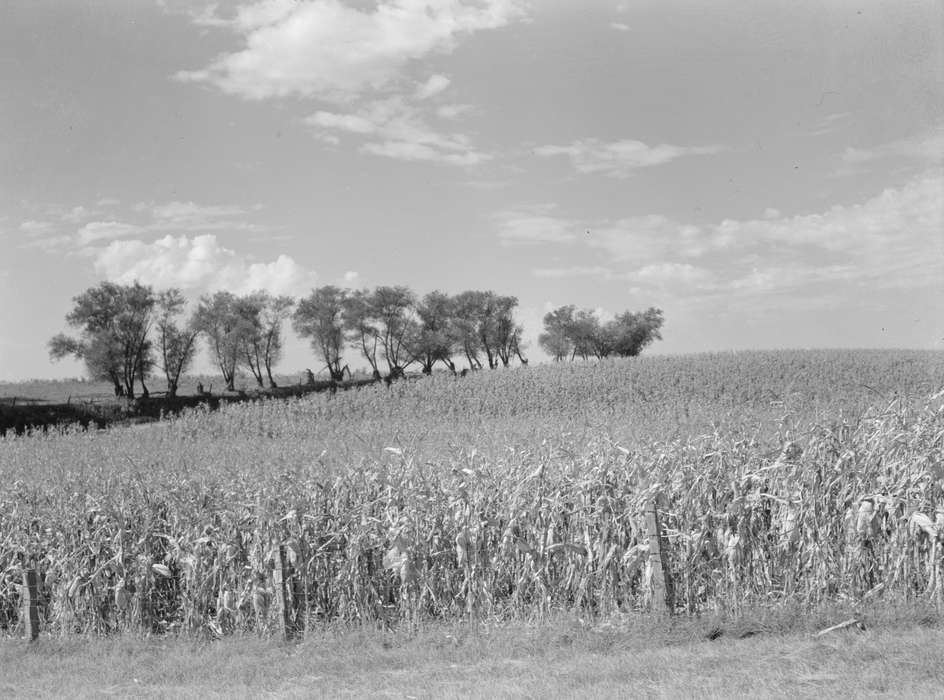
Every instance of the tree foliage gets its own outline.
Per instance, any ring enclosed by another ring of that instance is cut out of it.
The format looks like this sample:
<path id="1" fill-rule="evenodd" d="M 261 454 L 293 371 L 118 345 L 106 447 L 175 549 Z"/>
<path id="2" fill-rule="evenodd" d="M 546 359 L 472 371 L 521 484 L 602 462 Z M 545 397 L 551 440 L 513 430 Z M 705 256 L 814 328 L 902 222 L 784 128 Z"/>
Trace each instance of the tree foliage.
<path id="1" fill-rule="evenodd" d="M 71 355 L 84 361 L 91 376 L 110 381 L 114 384 L 116 395 L 135 396 L 135 381 L 140 382 L 143 395 L 147 395 L 145 380 L 153 367 L 152 346 L 149 335 L 153 323 L 156 298 L 151 287 L 138 284 L 122 285 L 103 281 L 99 286 L 91 288 L 73 298 L 73 308 L 66 317 L 67 324 L 79 330 L 79 338 L 59 334 L 48 343 L 51 359 L 59 359 Z"/>
<path id="2" fill-rule="evenodd" d="M 156 327 L 161 368 L 165 376 L 168 398 L 176 397 L 181 376 L 190 368 L 196 352 L 197 338 L 199 333 L 192 320 L 181 324 L 179 319 L 186 305 L 186 300 L 179 289 L 174 288 L 159 292 L 157 298 L 157 310 Z"/>
<path id="3" fill-rule="evenodd" d="M 557 308 L 543 317 L 544 331 L 539 337 L 539 343 L 555 361 L 561 361 L 569 355 L 571 361 L 578 356 L 585 360 L 590 357 L 603 358 L 611 356 L 631 357 L 636 356 L 654 341 L 661 339 L 661 330 L 664 320 L 663 311 L 654 307 L 642 312 L 624 311 L 605 323 L 601 323 L 596 313 L 588 309 L 577 310 L 573 304 Z"/>
<path id="4" fill-rule="evenodd" d="M 345 312 L 348 293 L 340 288 L 330 285 L 314 289 L 310 295 L 300 300 L 292 318 L 293 326 L 297 334 L 303 338 L 310 338 L 312 349 L 323 360 L 332 380 L 341 381 L 344 376 L 342 361 L 345 342 Z"/>

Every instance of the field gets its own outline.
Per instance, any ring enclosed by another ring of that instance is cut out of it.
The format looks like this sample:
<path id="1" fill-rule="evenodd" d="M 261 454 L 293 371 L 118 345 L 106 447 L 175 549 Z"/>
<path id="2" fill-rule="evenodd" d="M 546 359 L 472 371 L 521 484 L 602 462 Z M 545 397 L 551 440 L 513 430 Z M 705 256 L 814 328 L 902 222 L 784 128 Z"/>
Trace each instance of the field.
<path id="1" fill-rule="evenodd" d="M 942 598 L 940 541 L 944 532 L 944 354 L 907 351 L 795 351 L 738 353 L 545 366 L 377 386 L 337 394 L 227 406 L 216 412 L 199 410 L 160 424 L 0 439 L 0 630 L 22 634 L 19 611 L 22 570 L 31 565 L 40 572 L 42 636 L 172 633 L 198 639 L 269 637 L 287 623 L 313 641 L 341 630 L 376 629 L 378 634 L 414 634 L 454 624 L 486 629 L 572 617 L 592 626 L 627 615 L 644 615 L 652 601 L 644 506 L 658 497 L 677 611 L 683 619 L 736 620 L 761 610 L 813 616 L 830 609 L 854 612 L 885 601 L 939 612 Z M 277 605 L 283 590 L 287 617 Z"/>

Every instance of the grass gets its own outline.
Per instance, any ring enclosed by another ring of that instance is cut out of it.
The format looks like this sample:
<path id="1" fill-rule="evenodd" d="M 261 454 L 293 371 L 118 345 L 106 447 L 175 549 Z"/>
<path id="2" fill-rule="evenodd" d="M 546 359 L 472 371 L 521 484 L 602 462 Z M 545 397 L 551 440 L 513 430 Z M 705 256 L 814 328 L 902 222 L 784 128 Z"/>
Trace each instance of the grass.
<path id="1" fill-rule="evenodd" d="M 660 622 L 649 617 L 627 616 L 593 625 L 572 617 L 537 624 L 433 625 L 416 634 L 345 629 L 324 631 L 294 645 L 240 636 L 209 644 L 174 638 L 47 639 L 35 644 L 0 642 L 1 696 L 204 698 L 270 697 L 289 698 L 330 697 L 467 698 L 539 697 L 544 698 L 631 697 L 937 697 L 944 686 L 944 668 L 940 663 L 940 630 L 937 618 L 920 624 L 898 611 L 895 624 L 882 627 L 884 614 L 865 616 L 867 631 L 843 631 L 815 637 L 794 624 L 739 639 L 734 632 L 760 628 L 745 619 L 731 625 L 729 633 L 710 641 L 707 634 L 718 625 L 713 619 Z"/>

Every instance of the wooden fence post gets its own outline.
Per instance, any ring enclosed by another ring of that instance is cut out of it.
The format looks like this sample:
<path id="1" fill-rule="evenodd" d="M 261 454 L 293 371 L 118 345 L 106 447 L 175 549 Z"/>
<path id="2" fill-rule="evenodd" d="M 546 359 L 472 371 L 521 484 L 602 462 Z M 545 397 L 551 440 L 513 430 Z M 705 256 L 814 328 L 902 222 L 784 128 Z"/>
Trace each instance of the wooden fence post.
<path id="1" fill-rule="evenodd" d="M 282 633 L 285 640 L 290 641 L 303 634 L 305 622 L 303 612 L 304 595 L 302 582 L 298 581 L 298 576 L 291 564 L 287 555 L 285 544 L 278 547 L 278 559 L 274 571 L 275 595 L 281 621 Z"/>
<path id="2" fill-rule="evenodd" d="M 651 568 L 652 596 L 651 609 L 655 612 L 672 614 L 674 610 L 674 592 L 671 574 L 665 549 L 659 514 L 660 496 L 656 496 L 648 501 L 646 508 L 646 525 L 649 542 L 649 560 Z"/>
<path id="3" fill-rule="evenodd" d="M 33 568 L 24 569 L 21 597 L 25 634 L 29 641 L 35 641 L 39 635 L 39 603 L 38 580 L 37 571 Z"/>

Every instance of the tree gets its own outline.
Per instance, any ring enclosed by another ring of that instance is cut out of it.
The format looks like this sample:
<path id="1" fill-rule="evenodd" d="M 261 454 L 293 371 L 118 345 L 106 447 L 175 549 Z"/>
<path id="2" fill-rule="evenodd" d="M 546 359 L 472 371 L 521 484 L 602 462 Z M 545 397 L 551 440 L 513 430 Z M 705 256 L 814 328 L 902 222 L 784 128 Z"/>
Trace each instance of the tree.
<path id="1" fill-rule="evenodd" d="M 370 314 L 375 324 L 383 356 L 387 364 L 390 378 L 401 376 L 406 368 L 414 361 L 408 350 L 412 339 L 419 330 L 414 315 L 416 300 L 415 294 L 406 286 L 380 286 L 375 289 L 369 300 L 371 309 Z"/>
<path id="2" fill-rule="evenodd" d="M 454 375 L 456 370 L 452 357 L 458 349 L 458 336 L 454 328 L 455 302 L 450 296 L 440 291 L 435 291 L 425 295 L 416 308 L 418 320 L 418 330 L 411 338 L 410 354 L 419 363 L 424 374 L 431 374 L 436 362 L 442 362 Z"/>
<path id="3" fill-rule="evenodd" d="M 572 360 L 579 356 L 585 360 L 591 356 L 602 359 L 614 354 L 620 356 L 635 356 L 655 340 L 661 339 L 660 330 L 664 319 L 661 310 L 653 308 L 641 313 L 623 312 L 607 323 L 601 324 L 596 313 L 589 309 L 578 310 L 572 305 L 566 305 L 547 313 L 543 320 L 545 331 L 539 337 L 539 343 L 556 361 L 560 361 L 569 355 Z"/>
<path id="4" fill-rule="evenodd" d="M 309 296 L 300 300 L 292 318 L 294 330 L 303 338 L 310 338 L 312 348 L 324 361 L 332 380 L 343 381 L 344 371 L 341 364 L 344 347 L 345 312 L 348 295 L 345 290 L 329 285 L 312 290 Z"/>
<path id="5" fill-rule="evenodd" d="M 154 365 L 151 357 L 152 347 L 149 337 L 156 300 L 152 288 L 136 282 L 130 285 L 120 285 L 106 281 L 73 298 L 73 310 L 65 317 L 68 324 L 82 331 L 79 338 L 73 338 L 60 334 L 50 341 L 49 348 L 51 359 L 58 359 L 71 355 L 83 360 L 94 378 L 108 379 L 114 383 L 116 392 L 134 398 L 135 381 L 140 381 L 143 396 L 147 397 L 148 391 L 144 381 Z"/>
<path id="6" fill-rule="evenodd" d="M 343 300 L 343 324 L 351 343 L 358 348 L 371 367 L 374 379 L 380 379 L 381 375 L 378 365 L 377 354 L 380 341 L 380 333 L 373 319 L 373 306 L 371 293 L 365 290 L 356 290 L 347 295 Z"/>
<path id="7" fill-rule="evenodd" d="M 656 340 L 662 340 L 660 331 L 664 321 L 664 316 L 662 310 L 651 307 L 644 312 L 634 313 L 627 311 L 617 316 L 607 325 L 612 335 L 613 350 L 614 354 L 624 357 L 633 357 L 639 355 L 642 350 Z"/>
<path id="8" fill-rule="evenodd" d="M 240 304 L 239 298 L 227 291 L 219 291 L 214 294 L 202 296 L 194 316 L 194 325 L 207 339 L 212 353 L 225 383 L 226 390 L 234 391 L 235 376 L 243 354 L 245 340 L 255 332 L 255 327 L 248 316 L 250 308 L 246 303 Z"/>
<path id="9" fill-rule="evenodd" d="M 180 378 L 189 368 L 196 353 L 196 342 L 199 332 L 194 326 L 192 321 L 182 326 L 177 322 L 187 302 L 179 289 L 175 288 L 158 293 L 157 308 L 156 329 L 161 368 L 165 375 L 168 398 L 176 398 Z"/>
<path id="10" fill-rule="evenodd" d="M 236 299 L 235 312 L 241 318 L 244 331 L 240 338 L 242 358 L 255 379 L 259 387 L 264 387 L 264 379 L 268 378 L 269 386 L 273 388 L 277 386 L 271 370 L 281 357 L 283 345 L 282 332 L 283 323 L 290 314 L 294 301 L 291 297 L 285 296 L 274 297 L 264 290 L 260 290 Z"/>
<path id="11" fill-rule="evenodd" d="M 456 341 L 466 358 L 470 370 L 480 369 L 482 364 L 479 358 L 479 353 L 483 348 L 479 331 L 484 303 L 482 298 L 484 293 L 479 291 L 469 290 L 456 295 L 453 302 L 453 331 Z"/>
<path id="12" fill-rule="evenodd" d="M 576 309 L 573 305 L 559 307 L 559 308 L 545 314 L 543 321 L 545 332 L 539 335 L 538 341 L 542 348 L 556 361 L 561 361 L 572 354 L 573 348 L 573 342 L 571 338 L 570 330 L 573 323 Z"/>
<path id="13" fill-rule="evenodd" d="M 491 356 L 496 367 L 498 359 L 506 368 L 515 355 L 522 359 L 519 345 L 520 339 L 523 334 L 523 327 L 515 323 L 513 313 L 518 303 L 518 299 L 513 296 L 495 296 L 490 297 L 490 304 L 487 308 L 486 327 L 486 336 L 482 343 L 488 348 L 490 344 L 493 349 Z"/>

